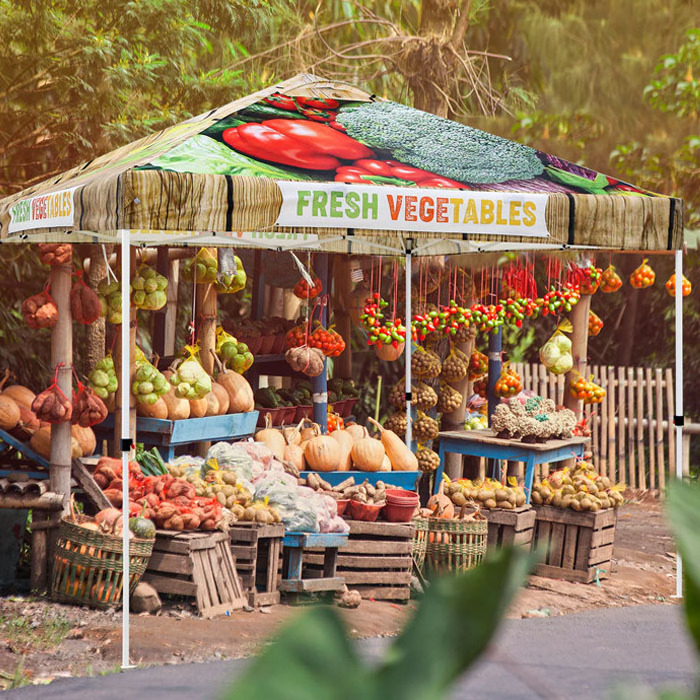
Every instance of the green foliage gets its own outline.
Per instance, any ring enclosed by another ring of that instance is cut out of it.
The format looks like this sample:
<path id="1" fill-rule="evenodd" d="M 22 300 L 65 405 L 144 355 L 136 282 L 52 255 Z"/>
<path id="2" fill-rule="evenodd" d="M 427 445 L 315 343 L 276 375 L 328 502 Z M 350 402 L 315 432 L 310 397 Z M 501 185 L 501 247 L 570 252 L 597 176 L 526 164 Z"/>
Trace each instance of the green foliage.
<path id="1" fill-rule="evenodd" d="M 413 618 L 391 647 L 379 667 L 371 668 L 360 660 L 355 649 L 348 639 L 336 612 L 327 608 L 316 608 L 293 621 L 270 647 L 249 666 L 240 681 L 224 697 L 239 700 L 251 700 L 268 697 L 278 700 L 304 700 L 310 697 L 332 700 L 350 699 L 379 700 L 398 698 L 405 700 L 437 700 L 444 697 L 452 684 L 482 653 L 493 636 L 509 602 L 523 582 L 533 561 L 533 555 L 514 549 L 503 549 L 477 568 L 463 574 L 435 580 L 428 589 Z"/>

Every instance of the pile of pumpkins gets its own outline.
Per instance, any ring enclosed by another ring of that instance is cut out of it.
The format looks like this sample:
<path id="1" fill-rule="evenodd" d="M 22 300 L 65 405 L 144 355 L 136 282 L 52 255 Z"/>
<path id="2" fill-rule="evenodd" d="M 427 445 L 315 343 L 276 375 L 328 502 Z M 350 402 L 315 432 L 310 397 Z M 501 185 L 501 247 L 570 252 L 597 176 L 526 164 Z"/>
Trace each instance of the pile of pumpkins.
<path id="1" fill-rule="evenodd" d="M 307 470 L 321 472 L 359 470 L 368 472 L 389 471 L 418 471 L 417 457 L 393 431 L 385 429 L 370 418 L 370 422 L 378 429 L 381 438 L 371 437 L 366 427 L 354 424 L 339 428 L 327 435 L 322 435 L 319 425 L 303 420 L 296 426 L 279 429 L 268 426 L 256 433 L 255 439 L 267 446 L 278 460 L 300 472 Z"/>
<path id="2" fill-rule="evenodd" d="M 51 443 L 51 425 L 44 421 L 40 421 L 31 408 L 36 395 L 28 388 L 18 384 L 3 388 L 9 376 L 9 371 L 5 371 L 4 379 L 0 380 L 0 429 L 7 431 L 14 437 L 24 442 L 28 440 L 31 448 L 37 453 L 46 459 L 50 459 Z M 76 458 L 92 455 L 96 448 L 96 437 L 92 428 L 73 425 L 71 429 L 71 457 Z"/>

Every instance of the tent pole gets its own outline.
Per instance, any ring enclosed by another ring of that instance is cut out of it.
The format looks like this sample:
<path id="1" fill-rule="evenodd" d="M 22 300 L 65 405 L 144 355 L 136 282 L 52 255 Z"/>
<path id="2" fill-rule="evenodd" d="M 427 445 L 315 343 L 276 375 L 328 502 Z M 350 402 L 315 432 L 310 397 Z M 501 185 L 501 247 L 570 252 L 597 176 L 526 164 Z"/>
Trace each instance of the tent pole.
<path id="1" fill-rule="evenodd" d="M 128 510 L 129 498 L 129 459 L 131 447 L 130 424 L 130 393 L 131 381 L 130 370 L 131 366 L 130 357 L 131 353 L 130 332 L 130 283 L 131 271 L 130 238 L 129 231 L 122 229 L 120 233 L 121 243 L 121 278 L 122 300 L 121 349 L 121 375 L 119 379 L 121 394 L 121 437 L 120 445 L 122 464 L 122 508 L 123 518 L 122 541 L 123 576 L 122 596 L 123 600 L 122 617 L 122 669 L 130 668 L 129 611 L 130 576 Z"/>
<path id="2" fill-rule="evenodd" d="M 675 416 L 674 420 L 676 431 L 676 478 L 683 479 L 683 427 L 684 419 L 683 396 L 683 344 L 682 291 L 683 269 L 682 260 L 683 250 L 675 250 L 675 395 Z M 682 573 L 682 558 L 677 550 L 676 587 L 676 596 L 681 598 L 683 594 Z"/>
<path id="3" fill-rule="evenodd" d="M 411 390 L 412 385 L 411 368 L 412 340 L 412 334 L 411 321 L 412 315 L 411 302 L 412 254 L 412 249 L 413 239 L 409 238 L 406 242 L 405 271 L 405 305 L 406 311 L 405 326 L 406 330 L 405 353 L 405 385 L 406 407 L 406 425 L 405 442 L 407 447 L 411 448 L 412 438 L 412 416 L 411 412 L 412 402 Z"/>

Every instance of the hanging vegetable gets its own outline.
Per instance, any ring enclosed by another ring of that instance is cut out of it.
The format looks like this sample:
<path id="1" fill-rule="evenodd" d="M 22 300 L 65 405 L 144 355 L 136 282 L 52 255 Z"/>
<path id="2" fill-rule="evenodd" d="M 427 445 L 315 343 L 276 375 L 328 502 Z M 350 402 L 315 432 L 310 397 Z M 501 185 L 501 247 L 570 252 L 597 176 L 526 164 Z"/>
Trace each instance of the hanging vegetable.
<path id="1" fill-rule="evenodd" d="M 675 273 L 670 277 L 665 286 L 670 296 L 675 297 L 676 293 L 676 289 L 675 285 L 676 281 Z M 685 297 L 690 295 L 692 291 L 692 286 L 690 281 L 683 275 L 682 280 L 682 296 Z"/>
<path id="2" fill-rule="evenodd" d="M 586 404 L 597 404 L 602 402 L 606 394 L 605 390 L 600 386 L 596 384 L 591 380 L 587 380 L 578 373 L 574 373 L 574 380 L 570 383 L 569 390 L 571 396 L 582 401 Z"/>
<path id="3" fill-rule="evenodd" d="M 572 345 L 571 340 L 564 334 L 573 332 L 573 327 L 568 319 L 564 319 L 559 325 L 547 342 L 540 349 L 539 354 L 540 360 L 545 367 L 551 372 L 555 374 L 564 374 L 573 368 L 573 357 L 571 353 Z"/>
<path id="4" fill-rule="evenodd" d="M 164 307 L 167 302 L 167 297 L 166 293 L 168 282 L 166 278 L 147 265 L 143 264 L 139 268 L 131 283 L 132 290 L 131 299 L 132 304 L 136 307 L 144 310 L 155 311 Z"/>
<path id="5" fill-rule="evenodd" d="M 589 311 L 588 330 L 590 336 L 597 336 L 601 331 L 605 323 L 593 311 Z"/>
<path id="6" fill-rule="evenodd" d="M 200 284 L 212 284 L 216 282 L 218 269 L 217 258 L 210 251 L 205 248 L 201 248 L 193 258 L 189 259 L 185 265 L 183 272 L 183 279 Z"/>
<path id="7" fill-rule="evenodd" d="M 72 244 L 39 244 L 38 249 L 41 262 L 46 265 L 56 266 L 70 263 L 72 259 Z"/>
<path id="8" fill-rule="evenodd" d="M 592 263 L 587 266 L 579 270 L 580 278 L 579 286 L 580 286 L 580 294 L 590 295 L 595 294 L 600 285 L 603 271 Z"/>
<path id="9" fill-rule="evenodd" d="M 184 350 L 188 353 L 188 357 L 178 365 L 170 379 L 171 384 L 176 387 L 175 392 L 178 397 L 193 400 L 204 398 L 211 390 L 211 379 L 202 366 L 197 358 L 198 350 L 197 346 L 186 346 Z"/>
<path id="10" fill-rule="evenodd" d="M 83 428 L 87 428 L 98 424 L 105 420 L 108 414 L 108 410 L 104 403 L 89 387 L 85 387 L 82 383 L 78 382 L 78 389 L 73 399 L 72 423 L 78 425 Z"/>
<path id="11" fill-rule="evenodd" d="M 121 295 L 121 285 L 119 281 L 115 280 L 110 281 L 109 277 L 98 284 L 97 290 L 101 305 L 101 315 L 106 318 L 108 322 L 117 325 L 122 323 L 122 319 L 121 306 L 122 302 Z"/>
<path id="12" fill-rule="evenodd" d="M 485 354 L 475 350 L 471 355 L 468 368 L 468 377 L 469 381 L 474 381 L 488 372 L 488 358 Z"/>
<path id="13" fill-rule="evenodd" d="M 473 392 L 482 398 L 487 398 L 488 375 L 484 375 L 475 381 L 473 385 Z"/>
<path id="14" fill-rule="evenodd" d="M 451 382 L 455 382 L 460 380 L 466 376 L 468 371 L 470 360 L 462 351 L 455 347 L 452 347 L 448 356 L 443 362 L 440 376 L 444 381 Z"/>
<path id="15" fill-rule="evenodd" d="M 290 366 L 295 371 L 300 372 L 312 377 L 318 376 L 324 371 L 325 365 L 325 357 L 321 350 L 304 345 L 299 347 L 294 347 L 287 350 L 285 354 L 285 359 Z"/>
<path id="16" fill-rule="evenodd" d="M 168 392 L 170 387 L 166 378 L 156 367 L 149 362 L 143 353 L 137 346 L 136 351 L 135 363 L 136 369 L 132 385 L 132 393 L 136 398 L 138 402 L 145 403 L 151 405 L 155 404 L 159 397 L 163 396 Z"/>
<path id="17" fill-rule="evenodd" d="M 70 306 L 72 319 L 84 325 L 89 325 L 98 319 L 101 314 L 101 305 L 100 300 L 96 293 L 83 281 L 81 271 L 77 271 L 77 281 L 73 283 L 70 293 Z"/>
<path id="18" fill-rule="evenodd" d="M 630 276 L 630 284 L 634 287 L 640 289 L 649 287 L 653 285 L 655 280 L 655 273 L 651 267 L 647 263 L 647 259 L 644 259 L 641 265 L 637 268 L 634 271 Z"/>
<path id="19" fill-rule="evenodd" d="M 326 357 L 336 357 L 342 354 L 346 346 L 345 342 L 341 335 L 333 328 L 325 329 L 321 323 L 316 320 L 314 330 L 309 336 L 308 343 L 309 347 L 320 349 Z"/>
<path id="20" fill-rule="evenodd" d="M 60 424 L 69 421 L 72 415 L 72 403 L 58 386 L 57 381 L 58 372 L 63 363 L 59 363 L 56 367 L 53 384 L 35 397 L 31 409 L 39 420 L 54 424 Z"/>
<path id="21" fill-rule="evenodd" d="M 322 291 L 322 281 L 311 271 L 310 273 L 313 280 L 313 284 L 311 287 L 309 284 L 304 278 L 301 278 L 294 287 L 293 290 L 294 295 L 301 299 L 311 299 L 317 297 Z"/>
<path id="22" fill-rule="evenodd" d="M 55 326 L 58 320 L 58 310 L 54 300 L 49 293 L 48 289 L 32 296 L 24 300 L 21 307 L 25 322 L 28 327 L 33 329 L 48 328 Z"/>
<path id="23" fill-rule="evenodd" d="M 97 396 L 103 400 L 107 400 L 109 396 L 117 391 L 118 385 L 118 379 L 116 375 L 113 358 L 110 353 L 97 363 L 94 369 L 88 377 L 88 385 L 94 392 Z"/>
<path id="24" fill-rule="evenodd" d="M 411 368 L 416 377 L 423 379 L 432 378 L 439 376 L 442 368 L 442 364 L 438 355 L 434 352 L 430 350 L 426 350 L 419 345 L 411 357 Z"/>
<path id="25" fill-rule="evenodd" d="M 616 271 L 614 266 L 610 265 L 603 273 L 601 277 L 600 291 L 604 293 L 613 293 L 618 291 L 621 287 L 623 283 Z"/>
<path id="26" fill-rule="evenodd" d="M 217 280 L 214 286 L 215 290 L 221 294 L 228 294 L 235 293 L 245 288 L 247 280 L 247 276 L 240 257 L 236 256 L 230 248 L 219 248 L 217 251 Z"/>
<path id="27" fill-rule="evenodd" d="M 509 398 L 515 396 L 520 393 L 523 389 L 522 381 L 520 375 L 506 363 L 494 387 L 494 391 L 495 395 L 501 398 Z"/>
<path id="28" fill-rule="evenodd" d="M 245 343 L 240 343 L 220 326 L 216 329 L 216 353 L 225 365 L 236 372 L 242 374 L 249 369 L 255 359 Z"/>

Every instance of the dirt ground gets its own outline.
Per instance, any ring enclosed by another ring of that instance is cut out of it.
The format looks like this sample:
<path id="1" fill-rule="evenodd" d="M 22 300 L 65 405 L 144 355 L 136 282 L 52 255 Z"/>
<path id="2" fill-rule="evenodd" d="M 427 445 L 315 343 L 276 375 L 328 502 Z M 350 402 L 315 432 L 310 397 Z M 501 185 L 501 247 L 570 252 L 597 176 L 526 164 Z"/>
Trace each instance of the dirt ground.
<path id="1" fill-rule="evenodd" d="M 0 597 L 0 688 L 32 683 L 44 683 L 59 677 L 100 674 L 117 671 L 121 661 L 121 616 L 118 611 L 108 612 L 52 603 L 43 598 L 16 596 Z M 673 546 L 660 506 L 654 499 L 641 497 L 620 507 L 612 568 L 609 578 L 587 585 L 534 576 L 521 592 L 508 613 L 509 617 L 555 616 L 594 608 L 668 602 L 675 590 L 675 558 Z M 132 616 L 131 625 L 132 662 L 141 665 L 182 663 L 247 656 L 254 653 L 272 637 L 281 624 L 305 607 L 282 605 L 254 611 L 235 611 L 229 616 L 206 621 L 195 617 L 191 605 L 168 601 L 157 616 L 144 615 Z M 363 601 L 358 609 L 341 611 L 351 635 L 358 638 L 395 635 L 415 609 L 415 601 L 402 605 L 374 601 Z"/>

